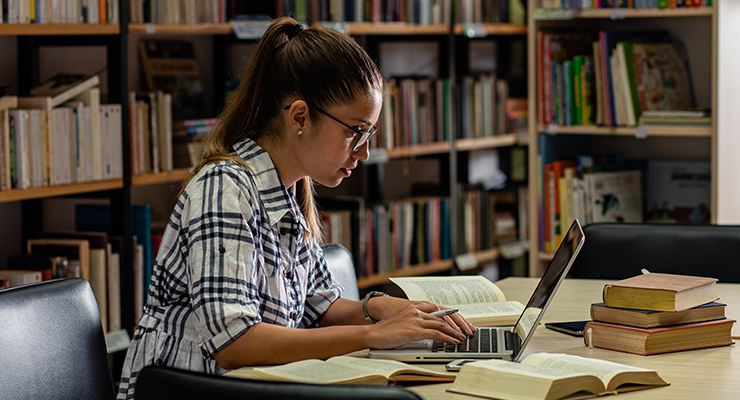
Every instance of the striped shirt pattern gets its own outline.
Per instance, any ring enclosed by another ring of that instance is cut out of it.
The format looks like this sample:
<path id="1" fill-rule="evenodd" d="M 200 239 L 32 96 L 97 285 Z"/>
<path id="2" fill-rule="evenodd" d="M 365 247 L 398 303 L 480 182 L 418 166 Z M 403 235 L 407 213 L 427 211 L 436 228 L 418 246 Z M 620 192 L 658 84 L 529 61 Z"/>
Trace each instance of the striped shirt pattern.
<path id="1" fill-rule="evenodd" d="M 342 288 L 332 280 L 317 239 L 304 241 L 305 221 L 294 198 L 285 187 L 269 155 L 251 139 L 246 139 L 234 146 L 235 153 L 250 166 L 250 170 L 230 160 L 207 165 L 194 177 L 180 196 L 166 228 L 154 266 L 144 314 L 135 332 L 125 360 L 117 399 L 132 399 L 137 374 L 144 366 L 154 364 L 216 374 L 225 373 L 212 356 L 257 323 L 263 322 L 294 328 L 316 327 L 321 316 L 341 294 Z"/>

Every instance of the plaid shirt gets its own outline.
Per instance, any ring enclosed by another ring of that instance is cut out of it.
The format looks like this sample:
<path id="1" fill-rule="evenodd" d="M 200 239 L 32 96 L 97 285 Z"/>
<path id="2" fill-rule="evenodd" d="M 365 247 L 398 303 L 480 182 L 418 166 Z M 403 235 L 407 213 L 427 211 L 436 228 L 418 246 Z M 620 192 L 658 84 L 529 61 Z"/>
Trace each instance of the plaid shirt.
<path id="1" fill-rule="evenodd" d="M 119 399 L 132 398 L 137 374 L 145 365 L 156 364 L 216 374 L 224 373 L 212 356 L 257 323 L 264 322 L 294 328 L 316 327 L 321 316 L 341 293 L 341 287 L 333 282 L 318 242 L 315 238 L 304 243 L 303 237 L 306 224 L 295 200 L 285 187 L 269 155 L 250 138 L 234 146 L 235 153 L 250 166 L 251 172 L 235 162 L 226 161 L 206 165 L 192 180 L 179 198 L 166 228 L 152 274 L 148 302 L 127 353 L 118 394 Z"/>

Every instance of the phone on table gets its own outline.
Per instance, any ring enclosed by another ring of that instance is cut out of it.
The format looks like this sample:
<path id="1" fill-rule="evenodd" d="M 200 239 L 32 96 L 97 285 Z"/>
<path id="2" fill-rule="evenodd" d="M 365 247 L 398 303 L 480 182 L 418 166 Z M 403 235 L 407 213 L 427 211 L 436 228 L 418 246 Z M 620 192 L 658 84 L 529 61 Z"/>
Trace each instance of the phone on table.
<path id="1" fill-rule="evenodd" d="M 546 323 L 545 327 L 556 331 L 568 334 L 574 336 L 583 336 L 583 334 L 586 323 L 591 321 L 574 321 L 572 322 L 562 322 Z"/>
<path id="2" fill-rule="evenodd" d="M 446 369 L 447 371 L 456 372 L 460 371 L 461 367 L 465 364 L 470 362 L 479 361 L 481 360 L 479 359 L 456 359 L 446 364 Z"/>

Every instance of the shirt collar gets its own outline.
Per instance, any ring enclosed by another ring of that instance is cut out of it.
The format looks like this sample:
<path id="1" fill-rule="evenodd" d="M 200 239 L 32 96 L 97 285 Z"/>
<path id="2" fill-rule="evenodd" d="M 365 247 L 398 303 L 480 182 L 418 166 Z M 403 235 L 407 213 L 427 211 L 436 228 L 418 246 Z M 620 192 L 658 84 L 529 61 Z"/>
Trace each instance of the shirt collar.
<path id="1" fill-rule="evenodd" d="M 269 154 L 252 139 L 248 138 L 236 143 L 233 147 L 235 154 L 249 165 L 251 176 L 257 177 L 255 181 L 260 199 L 268 215 L 269 221 L 271 226 L 276 224 L 290 210 L 304 230 L 308 230 L 305 220 L 294 198 L 285 186 Z"/>

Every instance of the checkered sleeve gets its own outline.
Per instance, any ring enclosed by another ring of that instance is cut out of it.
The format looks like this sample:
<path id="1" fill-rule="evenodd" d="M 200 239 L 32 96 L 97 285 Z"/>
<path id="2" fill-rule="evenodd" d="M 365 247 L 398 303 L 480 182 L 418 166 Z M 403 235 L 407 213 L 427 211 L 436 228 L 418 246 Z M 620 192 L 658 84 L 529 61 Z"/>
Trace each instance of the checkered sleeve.
<path id="1" fill-rule="evenodd" d="M 308 245 L 309 249 L 306 256 L 310 257 L 309 263 L 314 267 L 309 272 L 307 293 L 303 318 L 301 322 L 301 327 L 318 327 L 320 318 L 334 301 L 341 296 L 343 289 L 339 283 L 333 280 L 326 264 L 322 250 L 317 239 L 313 238 Z"/>
<path id="2" fill-rule="evenodd" d="M 244 181 L 244 174 L 240 174 L 232 166 L 217 165 L 196 178 L 197 182 L 188 189 L 190 196 L 189 215 L 182 215 L 188 226 L 187 263 L 191 279 L 190 296 L 193 310 L 199 321 L 197 328 L 203 340 L 202 349 L 205 355 L 211 356 L 233 341 L 253 325 L 261 321 L 259 313 L 260 300 L 259 283 L 261 279 L 257 265 L 254 232 L 249 228 L 255 226 L 255 200 L 248 191 Z"/>

